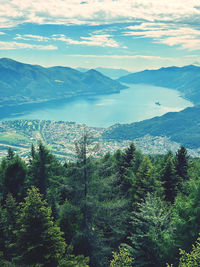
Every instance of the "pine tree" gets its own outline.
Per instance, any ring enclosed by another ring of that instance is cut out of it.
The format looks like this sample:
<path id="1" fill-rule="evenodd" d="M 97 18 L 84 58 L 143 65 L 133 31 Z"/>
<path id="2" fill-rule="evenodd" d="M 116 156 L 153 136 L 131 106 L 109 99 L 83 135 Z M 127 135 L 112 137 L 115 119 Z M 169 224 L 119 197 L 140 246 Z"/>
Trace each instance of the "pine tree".
<path id="1" fill-rule="evenodd" d="M 177 194 L 177 188 L 179 181 L 179 180 L 176 174 L 175 168 L 173 155 L 170 153 L 169 153 L 164 164 L 164 166 L 162 170 L 161 171 L 161 180 L 163 184 L 164 192 L 165 196 L 165 200 L 170 202 L 173 203 L 175 198 Z"/>
<path id="2" fill-rule="evenodd" d="M 63 237 L 59 227 L 55 226 L 55 225 L 51 216 L 51 209 L 47 205 L 46 201 L 42 200 L 42 196 L 34 186 L 29 191 L 24 203 L 22 203 L 21 209 L 18 222 L 19 224 L 19 230 L 16 231 L 17 240 L 15 245 L 17 250 L 17 256 L 15 260 L 17 264 L 21 264 L 20 266 L 38 265 L 48 267 L 59 266 L 59 262 L 62 258 L 65 251 L 66 245 Z"/>
<path id="3" fill-rule="evenodd" d="M 15 231 L 18 229 L 17 220 L 19 213 L 19 208 L 15 200 L 12 196 L 11 194 L 8 194 L 3 208 L 1 214 L 1 219 L 3 234 L 5 248 L 5 252 L 4 255 L 7 260 L 11 260 L 12 259 L 14 255 L 15 249 L 13 245 L 16 241 L 16 238 Z"/>
<path id="4" fill-rule="evenodd" d="M 148 192 L 150 192 L 150 193 L 158 191 L 159 188 L 160 190 L 160 183 L 156 176 L 155 170 L 151 162 L 150 158 L 146 155 L 147 156 L 144 156 L 142 161 L 139 167 L 134 180 L 133 183 L 132 188 L 133 204 L 134 206 L 137 202 L 141 202 L 145 197 Z"/>
<path id="5" fill-rule="evenodd" d="M 185 147 L 183 146 L 177 151 L 175 159 L 175 167 L 177 175 L 180 177 L 180 182 L 185 181 L 188 179 L 188 175 L 189 161 L 189 156 L 187 155 L 187 151 Z"/>
<path id="6" fill-rule="evenodd" d="M 135 159 L 136 148 L 133 142 L 129 145 L 129 146 L 125 151 L 123 155 L 124 164 L 126 168 L 128 168 L 133 167 L 133 166 Z"/>
<path id="7" fill-rule="evenodd" d="M 56 185 L 53 183 L 60 182 L 58 181 L 60 174 L 60 170 L 62 170 L 61 164 L 51 152 L 40 142 L 37 151 L 35 151 L 35 149 L 32 145 L 32 148 L 29 169 L 29 176 L 28 187 L 33 186 L 37 187 L 40 191 L 40 193 L 44 195 L 48 199 L 47 192 L 48 194 L 47 189 L 53 185 L 51 189 L 55 189 Z"/>
<path id="8" fill-rule="evenodd" d="M 2 183 L 4 199 L 5 199 L 8 193 L 11 193 L 12 195 L 18 202 L 22 200 L 24 196 L 24 184 L 27 174 L 27 167 L 25 162 L 17 155 L 13 157 L 14 158 L 8 160 L 4 167 L 2 179 Z"/>
<path id="9" fill-rule="evenodd" d="M 161 266 L 165 266 L 166 261 L 170 259 L 173 249 L 173 240 L 174 226 L 172 222 L 171 215 L 171 211 L 164 201 L 163 201 L 158 197 L 154 195 L 148 193 L 144 201 L 138 203 L 138 207 L 137 211 L 133 212 L 131 219 L 132 225 L 132 232 L 130 238 L 132 244 L 133 250 L 133 256 L 135 259 L 135 265 L 139 267 L 146 266 L 146 267 L 150 266 L 154 267 Z"/>
<path id="10" fill-rule="evenodd" d="M 13 160 L 15 155 L 14 151 L 9 147 L 7 153 L 7 157 L 6 157 L 8 161 Z"/>

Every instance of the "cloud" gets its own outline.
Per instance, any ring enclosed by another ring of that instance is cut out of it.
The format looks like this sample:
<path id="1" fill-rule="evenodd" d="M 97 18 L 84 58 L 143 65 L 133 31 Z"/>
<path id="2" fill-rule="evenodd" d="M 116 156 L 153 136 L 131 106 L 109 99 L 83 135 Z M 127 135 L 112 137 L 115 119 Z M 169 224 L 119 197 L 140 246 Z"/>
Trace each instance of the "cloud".
<path id="1" fill-rule="evenodd" d="M 140 25 L 130 26 L 126 28 L 129 30 L 124 33 L 125 36 L 129 36 L 145 38 L 153 38 L 156 42 L 165 44 L 170 46 L 179 45 L 181 48 L 186 49 L 191 51 L 194 50 L 199 50 L 200 48 L 200 30 L 184 25 L 179 26 L 176 24 L 172 23 L 168 24 L 164 23 L 157 23 L 151 22 L 153 23 L 141 23 Z"/>
<path id="2" fill-rule="evenodd" d="M 177 22 L 184 21 L 194 21 L 194 19 L 199 21 L 200 9 L 197 3 L 197 0 L 161 0 L 163 1 L 157 0 L 119 0 L 115 1 L 111 0 L 91 0 L 85 1 L 75 0 L 71 1 L 67 0 L 49 0 L 41 1 L 23 0 L 25 1 L 17 0 L 1 0 L 1 6 L 3 6 L 0 12 L 0 23 L 1 27 L 11 27 L 18 24 L 30 22 L 30 23 L 45 24 L 104 24 L 116 22 L 124 22 L 145 21 L 151 22 L 156 21 L 166 22 L 167 21 L 173 21 Z"/>
<path id="3" fill-rule="evenodd" d="M 50 45 L 34 45 L 26 43 L 9 42 L 6 42 L 0 41 L 0 50 L 10 50 L 23 49 L 27 49 L 44 50 L 56 50 L 57 48 L 56 46 Z"/>
<path id="4" fill-rule="evenodd" d="M 77 55 L 68 55 L 66 56 L 76 57 L 93 58 L 100 58 L 117 59 L 138 59 L 153 60 L 157 60 L 170 61 L 173 60 L 169 57 L 152 56 L 142 55 L 93 55 L 89 54 L 87 55 L 83 54 L 85 55 L 77 54 L 79 55 L 75 54 Z"/>
<path id="5" fill-rule="evenodd" d="M 29 34 L 23 35 L 17 34 L 15 38 L 13 39 L 18 40 L 28 40 L 41 42 L 45 42 L 49 41 L 49 38 L 48 37 L 33 35 Z"/>
<path id="6" fill-rule="evenodd" d="M 2 8 L 0 11 L 0 27 L 3 28 L 13 27 L 17 25 L 25 23 L 46 24 L 55 24 L 70 25 L 75 24 L 80 25 L 84 24 L 93 25 L 120 23 L 138 23 L 138 25 L 132 26 L 126 29 L 125 36 L 133 36 L 136 38 L 152 38 L 157 42 L 171 46 L 178 45 L 182 48 L 189 50 L 198 50 L 199 44 L 198 38 L 200 37 L 199 30 L 194 28 L 200 23 L 200 4 L 198 0 L 137 0 L 76 0 L 71 1 L 67 0 L 48 0 L 42 1 L 22 0 L 0 0 Z M 72 45 L 102 46 L 105 47 L 119 47 L 119 44 L 107 34 L 98 34 L 87 37 L 81 37 L 79 41 L 64 36 L 60 36 L 60 40 Z M 35 35 L 19 35 L 14 38 L 20 40 L 48 41 L 45 37 Z"/>
<path id="7" fill-rule="evenodd" d="M 107 34 L 97 34 L 86 37 L 80 37 L 80 40 L 74 40 L 70 38 L 68 38 L 64 35 L 53 35 L 53 39 L 57 41 L 62 41 L 68 43 L 66 44 L 77 45 L 95 46 L 106 47 L 119 47 L 119 45 L 116 41 L 111 38 L 111 35 Z"/>

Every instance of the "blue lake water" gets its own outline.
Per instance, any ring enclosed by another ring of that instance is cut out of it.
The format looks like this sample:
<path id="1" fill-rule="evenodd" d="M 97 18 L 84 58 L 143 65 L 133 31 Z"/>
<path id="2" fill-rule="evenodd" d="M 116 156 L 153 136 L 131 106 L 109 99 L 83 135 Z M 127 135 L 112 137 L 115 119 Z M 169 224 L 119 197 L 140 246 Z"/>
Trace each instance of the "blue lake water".
<path id="1" fill-rule="evenodd" d="M 59 102 L 49 105 L 51 106 L 46 105 L 35 110 L 30 110 L 25 114 L 12 118 L 4 118 L 4 120 L 9 119 L 37 119 L 44 120 L 67 121 L 73 121 L 87 124 L 88 126 L 101 127 L 106 127 L 118 123 L 129 123 L 139 121 L 157 116 L 160 116 L 170 111 L 179 111 L 194 104 L 181 97 L 179 92 L 171 89 L 144 84 L 138 84 L 136 85 L 129 85 L 128 89 L 123 90 L 118 94 L 106 95 L 87 98 L 79 98 L 74 100 L 63 102 Z M 156 104 L 157 101 L 160 105 Z"/>

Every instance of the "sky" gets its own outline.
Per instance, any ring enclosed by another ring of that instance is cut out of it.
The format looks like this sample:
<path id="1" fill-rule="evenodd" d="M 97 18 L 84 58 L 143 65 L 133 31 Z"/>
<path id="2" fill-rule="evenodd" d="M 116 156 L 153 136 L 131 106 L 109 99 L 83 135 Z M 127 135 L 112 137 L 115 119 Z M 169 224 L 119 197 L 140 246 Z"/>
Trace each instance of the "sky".
<path id="1" fill-rule="evenodd" d="M 103 67 L 108 68 L 121 68 L 134 72 L 146 69 L 156 69 L 161 67 L 176 66 L 181 66 L 193 64 L 200 65 L 200 0 L 39 0 L 0 0 L 0 57 L 7 57 L 24 63 L 41 65 L 46 67 L 53 66 L 61 66 L 89 68 Z"/>

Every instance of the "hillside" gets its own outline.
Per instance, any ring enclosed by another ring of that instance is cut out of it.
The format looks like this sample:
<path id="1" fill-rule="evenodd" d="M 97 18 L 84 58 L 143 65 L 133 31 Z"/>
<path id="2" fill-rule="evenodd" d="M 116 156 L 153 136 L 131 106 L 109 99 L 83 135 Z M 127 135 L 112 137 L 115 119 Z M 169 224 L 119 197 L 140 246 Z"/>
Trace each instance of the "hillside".
<path id="1" fill-rule="evenodd" d="M 60 99 L 67 99 L 78 96 L 91 95 L 107 94 L 115 92 L 118 92 L 125 87 L 118 82 L 111 79 L 94 70 L 88 70 L 87 72 L 83 73 L 71 68 L 65 67 L 57 67 L 45 68 L 40 66 L 25 64 L 6 58 L 2 58 L 0 61 L 0 93 L 1 97 L 0 102 L 0 107 L 9 106 L 13 106 L 25 104 L 38 103 L 46 102 L 51 100 Z"/>
<path id="2" fill-rule="evenodd" d="M 124 69 L 116 69 L 108 68 L 99 67 L 95 68 L 95 70 L 103 74 L 104 75 L 109 77 L 113 79 L 117 79 L 121 77 L 122 76 L 124 76 L 130 74 L 130 72 Z M 77 68 L 78 71 L 85 72 L 89 70 L 85 68 Z"/>
<path id="3" fill-rule="evenodd" d="M 163 68 L 156 70 L 147 70 L 127 75 L 119 78 L 117 81 L 127 83 L 133 83 L 137 84 L 140 83 L 144 83 L 164 87 L 175 89 L 180 91 L 185 97 L 191 101 L 196 104 L 200 102 L 200 67 L 192 65 L 181 67 L 173 67 Z"/>
<path id="4" fill-rule="evenodd" d="M 107 139 L 118 140 L 128 140 L 142 137 L 146 135 L 157 136 L 164 136 L 168 137 L 173 141 L 183 144 L 190 148 L 200 148 L 200 106 L 194 106 L 186 109 L 180 112 L 171 112 L 159 117 L 157 117 L 139 122 L 128 124 L 121 124 L 115 125 L 109 128 L 104 132 L 103 137 Z"/>

